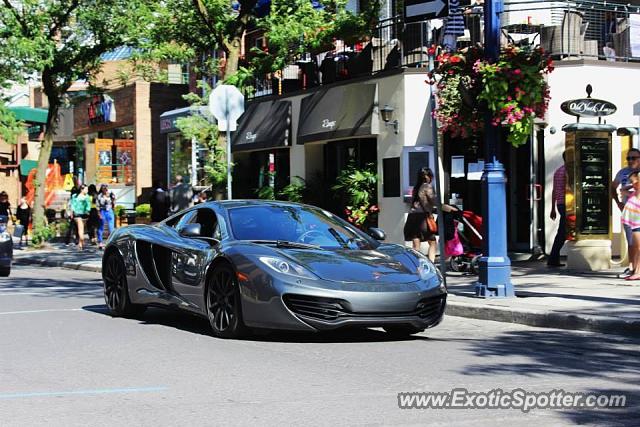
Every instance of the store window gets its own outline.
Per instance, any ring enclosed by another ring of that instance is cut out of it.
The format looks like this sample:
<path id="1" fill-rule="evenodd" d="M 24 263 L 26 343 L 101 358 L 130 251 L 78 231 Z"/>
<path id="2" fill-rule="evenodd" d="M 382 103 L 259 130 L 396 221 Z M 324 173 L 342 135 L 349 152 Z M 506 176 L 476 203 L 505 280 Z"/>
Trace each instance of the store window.
<path id="1" fill-rule="evenodd" d="M 191 183 L 192 157 L 192 144 L 191 140 L 183 137 L 182 133 L 177 132 L 167 134 L 169 157 L 169 184 L 175 183 L 176 176 L 181 175 L 185 181 L 196 187 L 205 185 L 207 181 L 206 177 L 205 166 L 209 150 L 201 144 L 196 144 L 197 155 L 196 156 L 196 182 Z"/>

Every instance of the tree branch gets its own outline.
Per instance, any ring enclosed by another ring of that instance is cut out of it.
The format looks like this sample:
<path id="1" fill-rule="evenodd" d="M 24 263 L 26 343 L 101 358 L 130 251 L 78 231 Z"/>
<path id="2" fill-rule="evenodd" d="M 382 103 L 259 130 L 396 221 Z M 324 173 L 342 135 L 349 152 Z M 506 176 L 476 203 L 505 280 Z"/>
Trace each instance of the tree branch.
<path id="1" fill-rule="evenodd" d="M 28 26 L 24 20 L 19 14 L 17 9 L 13 6 L 9 0 L 3 0 L 3 2 L 7 8 L 12 14 L 16 20 L 20 25 L 23 29 L 23 34 L 26 38 L 31 36 L 31 32 Z"/>
<path id="2" fill-rule="evenodd" d="M 54 21 L 54 25 L 51 28 L 49 32 L 49 37 L 52 38 L 55 36 L 59 28 L 65 24 L 69 19 L 72 12 L 79 6 L 80 0 L 72 0 L 72 1 L 67 10 L 59 19 Z"/>

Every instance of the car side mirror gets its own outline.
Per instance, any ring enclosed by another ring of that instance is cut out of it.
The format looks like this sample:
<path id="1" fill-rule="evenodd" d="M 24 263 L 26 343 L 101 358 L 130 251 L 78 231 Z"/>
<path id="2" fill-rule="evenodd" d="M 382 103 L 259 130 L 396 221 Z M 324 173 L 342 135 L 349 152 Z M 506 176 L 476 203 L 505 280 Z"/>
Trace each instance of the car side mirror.
<path id="1" fill-rule="evenodd" d="M 183 237 L 190 238 L 194 238 L 201 237 L 201 225 L 198 223 L 192 223 L 186 225 L 180 229 L 179 234 Z"/>
<path id="2" fill-rule="evenodd" d="M 368 234 L 374 239 L 380 241 L 382 241 L 386 239 L 386 235 L 384 231 L 382 229 L 374 227 L 370 227 L 368 230 Z"/>

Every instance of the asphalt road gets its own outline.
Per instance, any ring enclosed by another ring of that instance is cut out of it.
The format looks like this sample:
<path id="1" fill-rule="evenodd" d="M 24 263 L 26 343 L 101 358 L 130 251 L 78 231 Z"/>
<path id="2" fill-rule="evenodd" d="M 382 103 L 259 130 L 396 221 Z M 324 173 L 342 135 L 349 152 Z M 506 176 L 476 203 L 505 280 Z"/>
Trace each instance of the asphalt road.
<path id="1" fill-rule="evenodd" d="M 518 325 L 449 317 L 439 327 L 407 340 L 391 341 L 382 330 L 353 331 L 320 335 L 278 333 L 242 341 L 221 340 L 209 336 L 207 321 L 187 315 L 152 308 L 138 320 L 111 318 L 104 309 L 99 275 L 94 273 L 37 267 L 15 267 L 10 278 L 0 278 L 0 426 L 171 425 L 380 425 L 562 425 L 583 424 L 604 425 L 638 425 L 640 421 L 640 341 L 614 336 L 527 327 Z M 538 393 L 561 388 L 566 391 L 627 394 L 627 408 L 596 410 L 574 409 L 535 409 L 527 413 L 514 409 L 398 409 L 398 392 L 446 392 L 461 386 L 475 392 L 521 389 Z"/>

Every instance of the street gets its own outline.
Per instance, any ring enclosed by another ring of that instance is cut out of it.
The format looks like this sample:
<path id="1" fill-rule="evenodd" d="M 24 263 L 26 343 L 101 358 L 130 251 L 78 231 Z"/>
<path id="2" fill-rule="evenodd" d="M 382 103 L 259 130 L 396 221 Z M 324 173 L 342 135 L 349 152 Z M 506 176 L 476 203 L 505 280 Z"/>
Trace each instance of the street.
<path id="1" fill-rule="evenodd" d="M 139 319 L 111 318 L 105 310 L 99 273 L 15 265 L 10 278 L 0 280 L 0 422 L 3 426 L 62 425 L 251 425 L 365 425 L 494 425 L 501 423 L 524 425 L 569 425 L 576 424 L 637 425 L 640 417 L 640 340 L 611 335 L 527 327 L 514 324 L 449 317 L 439 326 L 404 341 L 391 341 L 382 330 L 348 331 L 320 335 L 275 333 L 241 341 L 216 339 L 209 335 L 207 321 L 180 313 L 150 309 Z M 536 393 L 560 388 L 566 391 L 627 394 L 627 407 L 607 410 L 535 409 L 527 413 L 514 409 L 398 409 L 399 392 L 445 392 L 461 387 L 476 392 L 522 388 Z"/>

